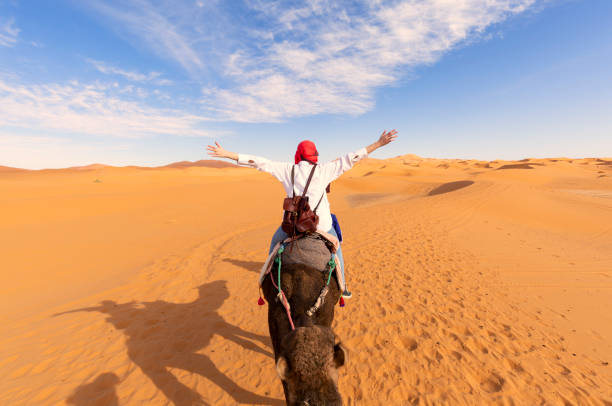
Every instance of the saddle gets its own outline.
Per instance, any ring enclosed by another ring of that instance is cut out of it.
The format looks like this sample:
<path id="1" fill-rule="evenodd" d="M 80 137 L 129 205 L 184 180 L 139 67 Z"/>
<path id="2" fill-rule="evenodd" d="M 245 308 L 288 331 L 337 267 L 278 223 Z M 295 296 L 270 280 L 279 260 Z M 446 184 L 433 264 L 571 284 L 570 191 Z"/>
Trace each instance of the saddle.
<path id="1" fill-rule="evenodd" d="M 322 272 L 329 271 L 329 262 L 333 257 L 336 268 L 334 273 L 341 290 L 345 290 L 345 283 L 336 251 L 339 244 L 338 240 L 335 236 L 318 230 L 316 233 L 308 234 L 297 240 L 289 237 L 282 242 L 277 243 L 268 257 L 261 269 L 259 280 L 260 288 L 264 279 L 271 270 L 281 246 L 284 247 L 280 257 L 283 264 L 303 264 L 318 269 Z M 293 249 L 289 249 L 289 244 L 297 244 Z M 284 246 L 288 247 L 286 250 Z"/>

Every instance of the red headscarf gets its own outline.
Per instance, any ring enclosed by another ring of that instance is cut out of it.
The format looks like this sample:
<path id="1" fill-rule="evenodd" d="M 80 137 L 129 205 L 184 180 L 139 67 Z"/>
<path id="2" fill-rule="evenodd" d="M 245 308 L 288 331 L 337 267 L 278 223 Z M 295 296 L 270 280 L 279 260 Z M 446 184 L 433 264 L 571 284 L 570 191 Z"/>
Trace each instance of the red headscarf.
<path id="1" fill-rule="evenodd" d="M 306 140 L 299 143 L 295 155 L 295 162 L 297 165 L 300 161 L 305 160 L 309 162 L 315 164 L 318 160 L 318 152 L 315 145 L 312 141 Z"/>

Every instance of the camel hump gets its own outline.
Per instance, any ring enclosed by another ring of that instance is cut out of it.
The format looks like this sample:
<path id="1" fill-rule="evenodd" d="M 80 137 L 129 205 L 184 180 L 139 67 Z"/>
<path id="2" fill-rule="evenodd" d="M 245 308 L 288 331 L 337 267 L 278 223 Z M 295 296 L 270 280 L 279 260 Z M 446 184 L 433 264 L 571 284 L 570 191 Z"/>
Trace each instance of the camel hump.
<path id="1" fill-rule="evenodd" d="M 306 236 L 291 242 L 286 246 L 282 254 L 282 263 L 286 265 L 301 264 L 322 271 L 329 269 L 328 266 L 331 256 L 331 251 L 325 240 L 317 234 L 307 234 Z"/>

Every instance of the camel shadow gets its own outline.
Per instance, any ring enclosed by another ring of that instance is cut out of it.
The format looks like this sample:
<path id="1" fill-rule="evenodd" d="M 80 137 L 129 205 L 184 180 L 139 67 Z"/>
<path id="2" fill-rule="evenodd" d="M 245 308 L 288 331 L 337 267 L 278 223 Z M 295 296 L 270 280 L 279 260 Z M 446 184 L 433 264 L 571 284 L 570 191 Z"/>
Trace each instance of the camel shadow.
<path id="1" fill-rule="evenodd" d="M 119 379 L 115 373 L 106 372 L 96 377 L 94 381 L 78 386 L 71 396 L 67 398 L 66 402 L 68 405 L 83 406 L 97 405 L 112 406 L 118 406 L 119 404 L 116 392 L 115 387 L 119 382 Z"/>
<path id="2" fill-rule="evenodd" d="M 228 258 L 224 258 L 223 260 L 224 262 L 228 262 L 232 264 L 243 268 L 249 271 L 254 272 L 259 274 L 264 264 L 264 262 L 252 261 L 247 261 L 236 259 Z"/>
<path id="3" fill-rule="evenodd" d="M 256 352 L 272 358 L 272 354 L 254 343 L 258 342 L 266 347 L 270 346 L 269 337 L 252 333 L 226 322 L 217 312 L 223 303 L 229 296 L 225 281 L 214 281 L 198 287 L 200 296 L 191 303 L 170 303 L 165 301 L 116 303 L 110 300 L 103 301 L 99 306 L 77 309 L 54 315 L 85 311 L 106 313 L 108 316 L 106 320 L 118 330 L 122 330 L 125 335 L 128 356 L 170 401 L 176 406 L 208 405 L 201 394 L 179 381 L 169 369 L 176 368 L 203 376 L 230 395 L 236 403 L 259 404 L 283 404 L 280 400 L 259 395 L 242 388 L 217 368 L 210 358 L 202 350 L 206 348 L 215 334 L 233 342 L 248 350 Z"/>

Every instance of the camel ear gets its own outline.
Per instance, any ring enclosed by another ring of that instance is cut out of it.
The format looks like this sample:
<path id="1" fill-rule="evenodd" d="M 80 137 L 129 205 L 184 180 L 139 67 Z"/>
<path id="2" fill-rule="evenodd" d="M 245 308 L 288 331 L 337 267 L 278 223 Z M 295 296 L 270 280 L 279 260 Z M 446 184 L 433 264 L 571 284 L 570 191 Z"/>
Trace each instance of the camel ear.
<path id="1" fill-rule="evenodd" d="M 334 345 L 334 363 L 336 367 L 337 368 L 338 368 L 347 364 L 348 362 L 348 352 L 344 346 L 340 343 L 338 343 Z"/>
<path id="2" fill-rule="evenodd" d="M 287 361 L 284 357 L 282 357 L 282 356 L 278 358 L 276 365 L 277 372 L 281 380 L 285 381 L 289 372 L 289 367 Z"/>

